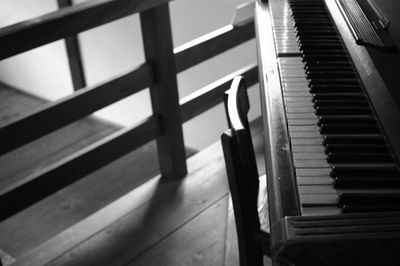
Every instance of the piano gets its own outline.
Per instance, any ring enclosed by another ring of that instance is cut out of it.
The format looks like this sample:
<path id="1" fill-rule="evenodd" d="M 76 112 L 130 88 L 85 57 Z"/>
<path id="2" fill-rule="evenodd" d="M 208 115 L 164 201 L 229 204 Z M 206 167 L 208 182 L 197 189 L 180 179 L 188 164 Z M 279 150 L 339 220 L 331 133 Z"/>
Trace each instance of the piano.
<path id="1" fill-rule="evenodd" d="M 273 265 L 400 265 L 400 124 L 400 41 L 400 19 L 395 15 L 400 9 L 399 1 L 347 0 L 256 0 L 255 15 L 263 125 L 265 145 L 268 198 L 268 211 Z"/>

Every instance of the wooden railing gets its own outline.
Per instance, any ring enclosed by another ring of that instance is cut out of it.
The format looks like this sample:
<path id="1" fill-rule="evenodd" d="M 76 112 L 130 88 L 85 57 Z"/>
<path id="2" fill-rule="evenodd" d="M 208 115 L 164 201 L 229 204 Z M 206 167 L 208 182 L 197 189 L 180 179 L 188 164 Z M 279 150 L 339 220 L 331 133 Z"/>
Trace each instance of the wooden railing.
<path id="1" fill-rule="evenodd" d="M 69 0 L 58 0 L 59 6 L 64 8 L 48 14 L 0 29 L 0 59 L 4 59 L 54 41 L 66 38 L 71 70 L 75 92 L 71 95 L 54 102 L 46 104 L 39 109 L 14 120 L 0 128 L 0 155 L 17 148 L 73 122 L 87 116 L 100 109 L 146 88 L 150 88 L 153 115 L 137 125 L 123 129 L 7 187 L 0 188 L 0 221 L 7 218 L 51 194 L 82 178 L 92 172 L 148 142 L 156 138 L 161 175 L 168 180 L 182 179 L 187 173 L 184 142 L 182 131 L 182 123 L 187 121 L 221 102 L 223 94 L 235 75 L 244 75 L 249 86 L 258 82 L 257 65 L 251 65 L 221 79 L 179 100 L 176 75 L 178 73 L 251 39 L 254 37 L 254 21 L 249 21 L 239 26 L 230 25 L 183 45 L 173 49 L 168 0 L 104 0 L 92 1 L 72 6 Z M 76 35 L 75 34 L 135 13 L 139 12 L 146 59 L 145 63 L 129 71 L 100 84 L 85 87 L 85 83 Z"/>

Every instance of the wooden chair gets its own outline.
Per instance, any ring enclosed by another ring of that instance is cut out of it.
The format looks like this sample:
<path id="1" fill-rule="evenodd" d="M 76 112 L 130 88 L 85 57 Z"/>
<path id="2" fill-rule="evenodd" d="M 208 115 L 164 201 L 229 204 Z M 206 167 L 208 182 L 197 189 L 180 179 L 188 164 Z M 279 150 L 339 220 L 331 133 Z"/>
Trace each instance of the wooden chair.
<path id="1" fill-rule="evenodd" d="M 263 254 L 270 256 L 269 234 L 261 230 L 257 207 L 259 186 L 259 179 L 254 150 L 252 142 L 247 114 L 249 109 L 249 103 L 247 94 L 247 90 L 244 79 L 241 76 L 234 79 L 230 88 L 225 94 L 225 105 L 229 127 L 230 129 L 222 134 L 221 138 L 232 200 L 236 225 L 238 241 L 240 266 L 252 266 L 263 265 Z"/>

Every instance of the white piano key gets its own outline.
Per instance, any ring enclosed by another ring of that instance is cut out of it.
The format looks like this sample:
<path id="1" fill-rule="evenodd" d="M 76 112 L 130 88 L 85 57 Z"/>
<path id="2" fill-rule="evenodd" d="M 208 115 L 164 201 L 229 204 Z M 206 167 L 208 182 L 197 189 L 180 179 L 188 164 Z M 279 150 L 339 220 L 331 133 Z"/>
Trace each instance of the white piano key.
<path id="1" fill-rule="evenodd" d="M 291 140 L 293 146 L 294 145 L 316 145 L 320 144 L 322 146 L 323 139 L 321 138 L 295 138 Z"/>
<path id="2" fill-rule="evenodd" d="M 293 131 L 295 132 L 290 132 L 290 137 L 293 139 L 320 139 L 321 136 L 319 132 L 317 131 L 312 132 L 306 131 Z M 321 144 L 322 146 L 322 143 Z"/>
<path id="3" fill-rule="evenodd" d="M 294 160 L 326 160 L 327 155 L 326 154 L 322 152 L 318 153 L 319 152 L 316 152 L 312 153 L 293 153 L 293 156 Z"/>
<path id="4" fill-rule="evenodd" d="M 325 148 L 320 144 L 321 145 L 292 145 L 292 152 L 295 153 L 303 153 L 312 152 L 324 152 Z"/>
<path id="5" fill-rule="evenodd" d="M 292 132 L 300 131 L 305 132 L 303 131 L 312 132 L 318 132 L 319 134 L 319 127 L 316 125 L 292 125 L 294 126 L 289 126 L 289 131 Z"/>
<path id="6" fill-rule="evenodd" d="M 287 107 L 308 107 L 313 104 L 312 103 L 309 98 L 305 101 L 285 101 L 286 108 Z"/>
<path id="7" fill-rule="evenodd" d="M 310 96 L 301 96 L 299 97 L 284 97 L 285 102 L 286 104 L 290 102 L 307 102 L 309 106 L 311 103 L 312 105 L 312 97 Z"/>
<path id="8" fill-rule="evenodd" d="M 306 185 L 328 185 L 332 186 L 332 185 L 334 181 L 330 176 L 306 176 L 302 177 L 297 177 L 297 181 L 299 186 Z"/>
<path id="9" fill-rule="evenodd" d="M 297 168 L 296 170 L 296 174 L 298 177 L 305 176 L 330 176 L 331 168 L 329 167 L 325 167 L 327 168 Z"/>
<path id="10" fill-rule="evenodd" d="M 316 114 L 313 112 L 299 113 L 295 113 L 295 112 L 293 113 L 288 113 L 287 116 L 288 119 L 304 119 L 313 118 L 317 118 Z"/>
<path id="11" fill-rule="evenodd" d="M 340 215 L 341 213 L 341 209 L 340 209 L 335 206 L 331 206 L 315 207 L 304 207 L 303 205 L 302 210 L 302 215 L 305 216 L 310 216 L 329 215 Z"/>
<path id="12" fill-rule="evenodd" d="M 294 97 L 292 98 L 305 97 L 312 97 L 310 93 L 308 92 L 310 91 L 300 91 L 292 92 L 284 91 L 283 95 L 284 95 L 285 98 L 289 98 Z"/>
<path id="13" fill-rule="evenodd" d="M 290 108 L 286 108 L 287 113 L 315 113 L 315 111 L 313 107 L 288 107 Z"/>
<path id="14" fill-rule="evenodd" d="M 288 122 L 289 126 L 298 125 L 316 125 L 318 121 L 318 119 L 289 119 Z"/>
<path id="15" fill-rule="evenodd" d="M 330 168 L 331 166 L 325 159 L 323 160 L 313 160 L 301 159 L 297 159 L 299 160 L 294 160 L 294 164 L 296 168 Z"/>
<path id="16" fill-rule="evenodd" d="M 309 194 L 303 195 L 301 194 L 299 195 L 302 207 L 312 207 L 331 206 L 337 206 L 337 194 Z"/>

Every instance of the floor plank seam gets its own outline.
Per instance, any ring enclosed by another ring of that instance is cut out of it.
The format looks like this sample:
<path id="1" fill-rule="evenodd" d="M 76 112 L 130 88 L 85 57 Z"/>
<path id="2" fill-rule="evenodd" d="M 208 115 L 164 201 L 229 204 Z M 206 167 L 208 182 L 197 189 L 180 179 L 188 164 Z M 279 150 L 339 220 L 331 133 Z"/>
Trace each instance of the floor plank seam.
<path id="1" fill-rule="evenodd" d="M 131 264 L 135 259 L 141 256 L 153 248 L 166 239 L 170 236 L 189 223 L 206 211 L 222 200 L 228 195 L 229 195 L 229 191 L 214 201 L 209 204 L 209 205 L 192 217 L 161 238 L 156 242 L 138 254 L 130 260 L 125 264 L 123 264 L 123 266 L 127 266 Z"/>

